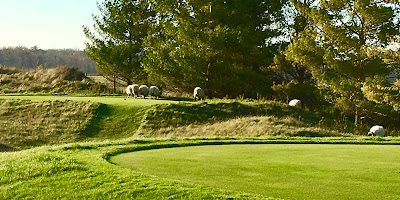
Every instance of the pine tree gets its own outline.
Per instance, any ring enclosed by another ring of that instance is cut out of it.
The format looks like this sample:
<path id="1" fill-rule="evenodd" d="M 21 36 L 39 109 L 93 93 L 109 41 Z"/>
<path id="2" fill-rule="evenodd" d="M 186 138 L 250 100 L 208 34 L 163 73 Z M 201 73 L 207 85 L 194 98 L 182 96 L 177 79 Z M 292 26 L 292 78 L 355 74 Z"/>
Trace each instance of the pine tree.
<path id="1" fill-rule="evenodd" d="M 325 98 L 332 102 L 344 112 L 355 114 L 355 123 L 357 126 L 360 108 L 365 100 L 363 93 L 361 89 L 366 79 L 376 77 L 374 76 L 384 77 L 392 71 L 391 65 L 386 64 L 378 55 L 374 53 L 373 49 L 379 48 L 387 46 L 393 36 L 397 35 L 399 22 L 395 18 L 398 11 L 398 7 L 387 4 L 381 0 L 336 0 L 334 1 L 324 0 L 309 2 L 291 0 L 297 11 L 306 19 L 307 24 L 302 32 L 296 36 L 288 47 L 287 56 L 290 59 L 308 67 L 317 83 L 320 88 L 326 91 Z"/>
<path id="2" fill-rule="evenodd" d="M 253 1 L 243 0 L 238 1 L 200 0 L 187 0 L 185 1 L 175 1 L 163 2 L 156 5 L 155 9 L 160 15 L 159 23 L 155 24 L 153 34 L 146 41 L 146 59 L 144 63 L 145 69 L 153 81 L 161 82 L 167 85 L 182 88 L 188 91 L 192 90 L 196 85 L 204 88 L 209 96 L 215 96 L 219 97 L 228 95 L 234 97 L 241 95 L 254 97 L 259 93 L 268 94 L 272 83 L 268 73 L 261 70 L 271 64 L 278 46 L 272 44 L 269 40 L 280 35 L 276 28 L 282 18 L 281 10 L 283 5 L 280 0 L 257 0 Z"/>
<path id="3" fill-rule="evenodd" d="M 98 5 L 101 14 L 93 17 L 95 22 L 94 27 L 95 29 L 93 33 L 88 27 L 84 27 L 84 31 L 89 41 L 86 44 L 88 51 L 87 55 L 97 62 L 97 71 L 102 74 L 107 75 L 113 75 L 117 74 L 124 77 L 129 85 L 134 80 L 146 79 L 146 76 L 141 65 L 141 60 L 144 56 L 144 51 L 143 40 L 147 37 L 151 21 L 155 15 L 151 8 L 151 2 L 143 0 L 108 0 Z"/>

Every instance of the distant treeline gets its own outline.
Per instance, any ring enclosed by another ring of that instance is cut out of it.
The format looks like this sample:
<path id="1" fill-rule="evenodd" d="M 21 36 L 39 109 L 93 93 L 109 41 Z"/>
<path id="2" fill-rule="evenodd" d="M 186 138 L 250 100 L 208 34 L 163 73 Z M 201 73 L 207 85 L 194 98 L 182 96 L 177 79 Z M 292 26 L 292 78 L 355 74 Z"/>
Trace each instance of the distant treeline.
<path id="1" fill-rule="evenodd" d="M 70 68 L 77 68 L 84 73 L 95 74 L 96 70 L 95 66 L 96 62 L 89 59 L 86 55 L 84 51 L 74 50 L 70 49 L 50 50 L 44 50 L 40 49 L 36 46 L 31 48 L 21 47 L 7 47 L 0 49 L 0 65 L 5 66 L 11 66 L 16 67 L 24 69 L 30 69 L 35 68 L 41 65 L 44 68 L 50 68 L 62 65 L 66 66 Z"/>

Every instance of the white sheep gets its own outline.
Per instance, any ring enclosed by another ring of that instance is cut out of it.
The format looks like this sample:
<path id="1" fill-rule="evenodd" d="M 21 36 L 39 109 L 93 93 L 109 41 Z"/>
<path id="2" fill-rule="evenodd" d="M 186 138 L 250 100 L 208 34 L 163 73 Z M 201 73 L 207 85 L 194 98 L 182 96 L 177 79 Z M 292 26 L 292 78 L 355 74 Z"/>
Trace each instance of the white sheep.
<path id="1" fill-rule="evenodd" d="M 202 100 L 205 99 L 205 92 L 199 87 L 197 87 L 194 89 L 193 96 L 195 100 L 200 99 Z"/>
<path id="2" fill-rule="evenodd" d="M 149 90 L 149 94 L 151 97 L 151 98 L 155 97 L 153 98 L 158 98 L 160 97 L 162 93 L 160 89 L 156 86 L 151 86 Z"/>
<path id="3" fill-rule="evenodd" d="M 125 91 L 128 96 L 129 99 L 129 96 L 133 95 L 133 85 L 128 85 L 125 90 Z"/>
<path id="4" fill-rule="evenodd" d="M 145 85 L 141 85 L 139 88 L 139 95 L 142 95 L 145 100 L 146 97 L 149 93 L 149 88 Z"/>
<path id="5" fill-rule="evenodd" d="M 128 85 L 125 90 L 125 91 L 128 96 L 129 99 L 129 96 L 132 96 L 130 95 L 134 96 L 135 99 L 138 95 L 139 86 L 136 84 L 132 84 L 134 85 Z"/>
<path id="6" fill-rule="evenodd" d="M 297 99 L 294 99 L 289 102 L 289 106 L 294 107 L 301 107 L 301 101 Z"/>
<path id="7" fill-rule="evenodd" d="M 137 98 L 139 94 L 139 86 L 137 84 L 133 84 L 133 92 L 134 98 Z"/>
<path id="8" fill-rule="evenodd" d="M 371 128 L 368 133 L 368 136 L 384 136 L 384 128 L 382 126 L 376 125 L 372 127 Z"/>

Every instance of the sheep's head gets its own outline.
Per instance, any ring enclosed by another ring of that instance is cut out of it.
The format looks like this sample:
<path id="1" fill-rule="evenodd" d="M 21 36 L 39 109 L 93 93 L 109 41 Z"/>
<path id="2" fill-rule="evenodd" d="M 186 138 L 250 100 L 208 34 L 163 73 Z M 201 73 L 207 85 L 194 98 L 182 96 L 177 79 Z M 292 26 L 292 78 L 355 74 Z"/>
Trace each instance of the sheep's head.
<path id="1" fill-rule="evenodd" d="M 374 136 L 376 135 L 372 132 L 368 132 L 368 136 Z"/>

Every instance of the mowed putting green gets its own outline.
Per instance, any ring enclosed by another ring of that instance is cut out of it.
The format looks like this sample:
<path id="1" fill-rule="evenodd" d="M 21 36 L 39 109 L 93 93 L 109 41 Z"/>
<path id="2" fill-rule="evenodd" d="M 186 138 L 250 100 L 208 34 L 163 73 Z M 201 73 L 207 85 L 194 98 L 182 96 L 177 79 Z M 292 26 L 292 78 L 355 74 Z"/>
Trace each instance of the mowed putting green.
<path id="1" fill-rule="evenodd" d="M 239 144 L 235 145 L 219 145 L 171 148 L 140 151 L 122 154 L 112 157 L 110 161 L 124 167 L 165 178 L 174 179 L 189 183 L 200 184 L 222 189 L 240 191 L 262 195 L 268 197 L 291 199 L 400 199 L 400 146 L 384 145 L 335 145 L 313 144 L 254 144 L 248 145 Z"/>
<path id="2" fill-rule="evenodd" d="M 55 100 L 62 101 L 68 100 L 75 101 L 86 101 L 97 102 L 105 104 L 115 105 L 134 106 L 143 106 L 159 104 L 177 103 L 179 101 L 174 101 L 157 99 L 153 99 L 147 98 L 148 99 L 136 98 L 138 99 L 130 98 L 126 98 L 126 96 L 112 96 L 94 97 L 72 96 L 23 96 L 9 95 L 11 96 L 5 95 L 0 95 L 0 99 L 25 99 L 35 101 L 50 101 L 48 100 L 55 101 Z"/>

